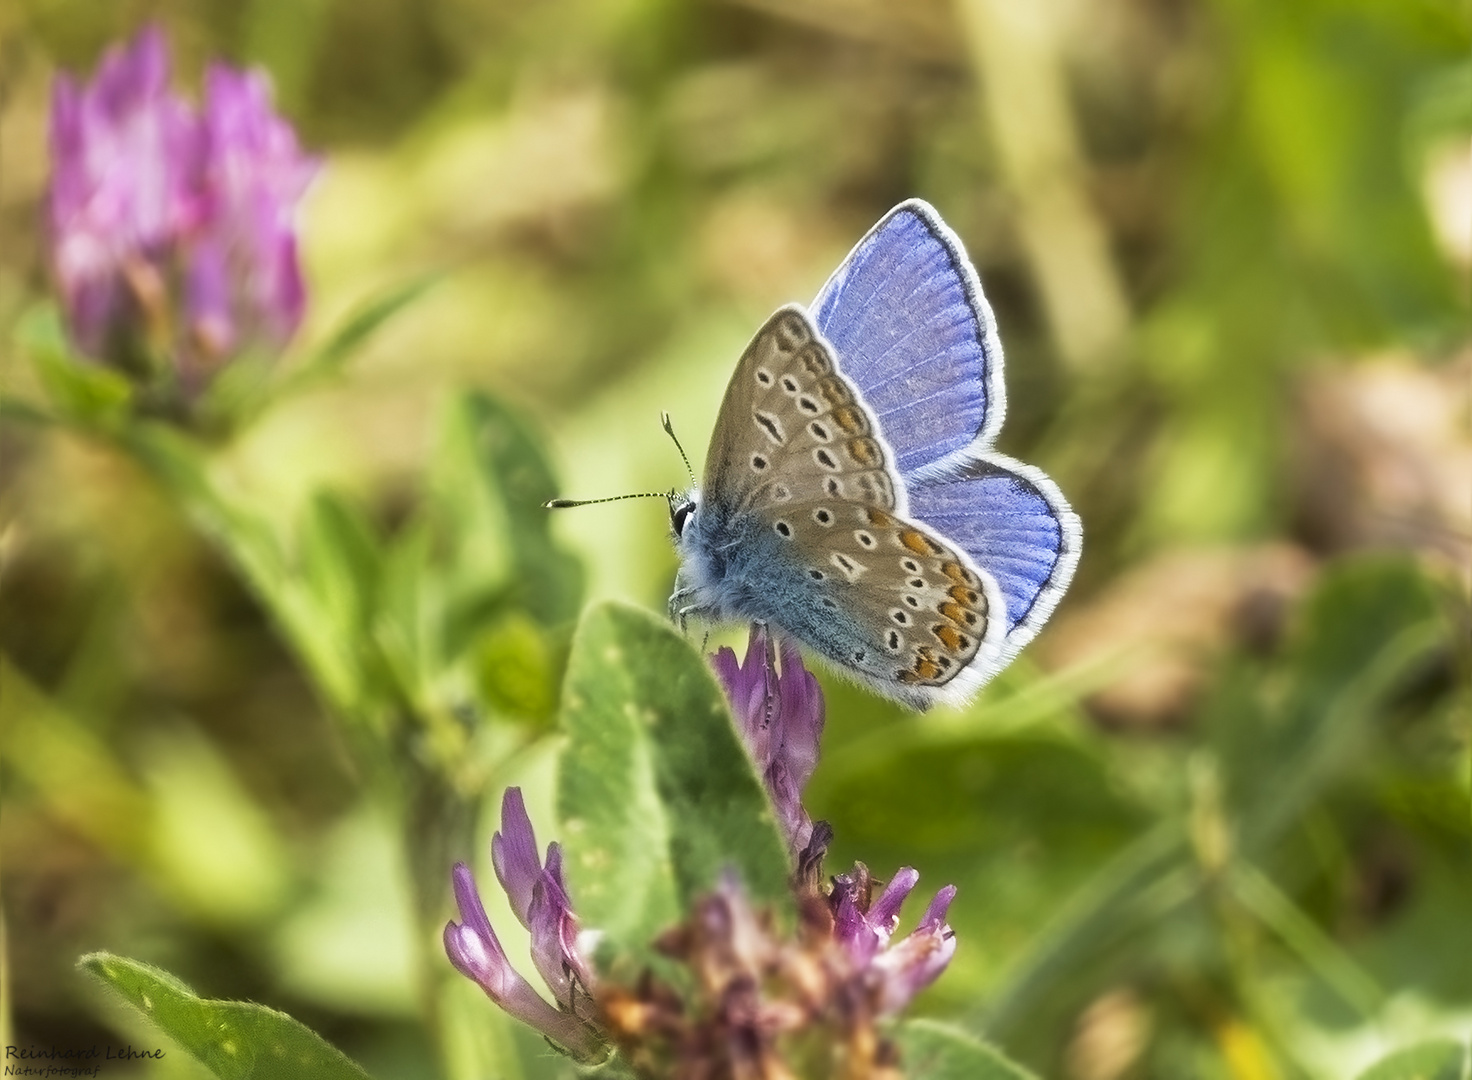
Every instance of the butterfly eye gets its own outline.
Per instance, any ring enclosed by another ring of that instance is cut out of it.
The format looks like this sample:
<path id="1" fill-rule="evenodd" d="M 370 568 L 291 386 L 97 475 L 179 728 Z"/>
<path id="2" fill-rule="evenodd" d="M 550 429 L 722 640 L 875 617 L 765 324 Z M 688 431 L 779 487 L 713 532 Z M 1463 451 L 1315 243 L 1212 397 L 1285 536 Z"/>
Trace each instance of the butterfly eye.
<path id="1" fill-rule="evenodd" d="M 671 519 L 672 527 L 676 537 L 682 536 L 685 527 L 696 506 L 693 501 L 687 501 L 673 508 L 671 512 Z"/>

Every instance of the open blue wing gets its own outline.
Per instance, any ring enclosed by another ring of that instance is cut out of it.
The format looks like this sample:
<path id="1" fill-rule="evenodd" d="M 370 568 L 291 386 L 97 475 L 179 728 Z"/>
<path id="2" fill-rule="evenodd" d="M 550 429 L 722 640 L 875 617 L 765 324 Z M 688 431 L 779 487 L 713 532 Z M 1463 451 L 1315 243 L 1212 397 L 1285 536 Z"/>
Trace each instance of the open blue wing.
<path id="1" fill-rule="evenodd" d="M 1001 351 L 992 314 L 961 243 L 926 202 L 912 199 L 894 208 L 863 238 L 822 289 L 811 308 L 817 327 L 837 351 L 841 370 L 855 382 L 894 451 L 898 470 L 905 477 L 967 446 L 980 434 L 995 435 L 1005 407 L 1001 373 Z"/>
<path id="2" fill-rule="evenodd" d="M 1007 621 L 1006 652 L 1014 652 L 1036 633 L 1070 582 L 1082 546 L 1080 522 L 1051 480 L 1035 468 L 994 455 L 970 461 L 947 477 L 923 481 L 909 488 L 910 514 L 968 553 L 979 568 L 994 577 L 1004 598 Z"/>

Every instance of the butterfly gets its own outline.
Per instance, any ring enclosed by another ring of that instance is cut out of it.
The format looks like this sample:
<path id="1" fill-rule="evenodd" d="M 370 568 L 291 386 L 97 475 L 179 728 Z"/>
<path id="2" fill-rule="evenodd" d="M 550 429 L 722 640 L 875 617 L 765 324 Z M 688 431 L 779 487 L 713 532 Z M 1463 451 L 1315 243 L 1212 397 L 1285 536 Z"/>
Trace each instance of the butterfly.
<path id="1" fill-rule="evenodd" d="M 702 482 L 670 500 L 670 522 L 681 563 L 669 609 L 678 620 L 759 621 L 795 639 L 853 679 L 914 709 L 965 703 L 1036 635 L 1069 585 L 1083 543 L 1083 527 L 1056 484 L 1041 471 L 992 449 L 1006 411 L 1001 344 L 992 312 L 961 242 L 929 204 L 913 198 L 889 211 L 851 251 L 809 307 L 789 303 L 767 319 L 737 363 L 715 424 Z"/>

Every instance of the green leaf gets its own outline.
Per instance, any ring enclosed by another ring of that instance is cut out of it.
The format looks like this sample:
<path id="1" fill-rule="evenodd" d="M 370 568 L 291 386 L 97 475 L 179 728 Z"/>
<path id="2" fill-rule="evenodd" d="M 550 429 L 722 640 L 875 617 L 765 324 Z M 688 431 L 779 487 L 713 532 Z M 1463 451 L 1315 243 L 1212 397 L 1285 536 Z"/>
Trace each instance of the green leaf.
<path id="1" fill-rule="evenodd" d="M 20 350 L 30 355 L 43 388 L 60 416 L 90 427 L 109 427 L 125 418 L 133 393 L 133 387 L 125 377 L 113 370 L 77 355 L 69 345 L 58 313 L 54 307 L 47 305 L 31 309 L 20 321 L 16 333 Z"/>
<path id="2" fill-rule="evenodd" d="M 265 409 L 272 397 L 272 383 L 275 376 L 275 356 L 256 349 L 233 357 L 216 372 L 194 403 L 192 413 L 196 429 L 221 434 L 231 432 Z"/>
<path id="3" fill-rule="evenodd" d="M 723 868 L 734 868 L 754 902 L 784 910 L 789 902 L 786 849 L 760 781 L 737 736 L 720 689 L 703 658 L 665 622 L 640 609 L 606 603 L 588 611 L 574 639 L 563 698 L 562 721 L 570 739 L 560 761 L 557 798 L 574 899 L 587 924 L 602 927 L 613 942 L 638 951 L 687 911 L 692 900 L 713 887 Z"/>
<path id="4" fill-rule="evenodd" d="M 1472 1073 L 1472 1046 L 1449 1039 L 1437 1039 L 1395 1052 L 1359 1075 L 1358 1080 L 1466 1080 Z"/>
<path id="5" fill-rule="evenodd" d="M 558 648 L 548 630 L 520 611 L 511 611 L 485 628 L 477 637 L 472 654 L 476 681 L 481 698 L 501 713 L 534 721 L 550 721 L 555 714 L 558 684 L 565 655 L 566 637 L 561 638 L 562 647 Z"/>
<path id="6" fill-rule="evenodd" d="M 445 544 L 451 554 L 447 572 L 455 605 L 446 628 L 446 653 L 456 655 L 492 608 L 507 604 L 517 605 L 545 626 L 569 622 L 577 615 L 582 593 L 582 568 L 577 560 L 556 547 L 550 531 L 550 516 L 542 504 L 556 495 L 556 484 L 539 440 L 514 412 L 486 394 L 471 391 L 454 401 L 445 419 L 433 482 L 436 517 L 446 533 Z"/>
<path id="7" fill-rule="evenodd" d="M 201 999 L 173 975 L 139 962 L 100 951 L 81 958 L 78 966 L 101 979 L 218 1077 L 222 1080 L 291 1080 L 305 1076 L 326 1080 L 367 1080 L 368 1074 L 326 1041 L 290 1016 L 254 1003 Z"/>
<path id="8" fill-rule="evenodd" d="M 305 579 L 337 633 L 348 641 L 363 641 L 367 637 L 376 599 L 376 590 L 381 560 L 377 538 L 370 523 L 357 507 L 331 494 L 316 493 L 309 504 L 298 529 L 298 552 Z"/>
<path id="9" fill-rule="evenodd" d="M 283 382 L 283 388 L 295 389 L 301 385 L 334 373 L 389 319 L 438 283 L 442 275 L 437 272 L 420 275 L 406 283 L 391 287 L 367 302 L 351 315 L 326 342 Z"/>
<path id="10" fill-rule="evenodd" d="M 900 1025 L 894 1033 L 901 1052 L 901 1062 L 905 1075 L 926 1080 L 1033 1080 L 1033 1074 L 1011 1061 L 991 1046 L 958 1029 L 930 1020 L 913 1020 Z"/>
<path id="11" fill-rule="evenodd" d="M 433 637 L 426 629 L 432 614 L 433 577 L 430 566 L 433 536 L 424 520 L 412 520 L 386 547 L 380 584 L 380 616 L 376 625 L 376 639 L 392 677 L 406 700 L 417 707 L 426 708 L 431 699 L 432 670 L 438 666 L 438 658 L 433 649 Z"/>

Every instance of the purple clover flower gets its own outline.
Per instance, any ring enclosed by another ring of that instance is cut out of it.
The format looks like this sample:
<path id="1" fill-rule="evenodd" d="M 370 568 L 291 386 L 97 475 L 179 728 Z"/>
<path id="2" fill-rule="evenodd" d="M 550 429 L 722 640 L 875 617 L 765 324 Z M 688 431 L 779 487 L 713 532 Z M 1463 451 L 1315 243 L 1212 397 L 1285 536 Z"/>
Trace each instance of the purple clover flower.
<path id="1" fill-rule="evenodd" d="M 249 348 L 279 349 L 300 324 L 305 300 L 293 225 L 297 207 L 320 163 L 302 154 L 291 127 L 272 110 L 264 76 L 213 64 L 208 75 L 203 115 L 171 90 L 169 55 L 162 31 L 151 25 L 127 45 L 110 48 L 89 85 L 59 74 L 54 85 L 50 135 L 52 174 L 46 202 L 51 263 L 74 345 L 87 356 L 130 367 L 149 353 L 169 356 L 185 378 L 197 382 L 220 362 Z"/>
<path id="2" fill-rule="evenodd" d="M 285 344 L 300 323 L 305 305 L 305 291 L 298 258 L 294 219 L 297 206 L 318 169 L 317 161 L 302 156 L 292 127 L 272 111 L 268 82 L 260 72 L 239 72 L 218 64 L 211 66 L 206 79 L 204 185 L 207 213 L 189 259 L 185 306 L 195 338 L 208 358 L 229 355 L 239 341 L 253 339 L 276 349 Z"/>
<path id="3" fill-rule="evenodd" d="M 601 1030 L 591 1022 L 594 974 L 578 947 L 578 925 L 563 881 L 561 849 L 555 842 L 548 845 L 545 865 L 538 858 L 534 833 L 519 788 L 509 788 L 503 796 L 502 830 L 493 835 L 491 850 L 496 874 L 519 920 L 531 933 L 533 962 L 551 990 L 558 1006 L 549 1005 L 510 963 L 490 923 L 469 868 L 458 862 L 453 870 L 453 885 L 461 922 L 449 921 L 444 930 L 444 945 L 451 963 L 464 975 L 477 983 L 498 1006 L 584 1060 L 594 1058 L 604 1043 Z"/>
<path id="4" fill-rule="evenodd" d="M 65 74 L 55 78 L 50 129 L 50 146 L 53 174 L 46 201 L 52 264 L 75 343 L 84 353 L 97 358 L 114 349 L 119 335 L 158 313 L 182 240 L 197 226 L 201 213 L 202 132 L 190 106 L 170 92 L 169 56 L 162 32 L 149 26 L 130 45 L 108 49 L 91 84 L 82 86 Z"/>
<path id="5" fill-rule="evenodd" d="M 780 672 L 772 637 L 763 625 L 752 623 L 744 664 L 738 661 L 733 649 L 723 647 L 711 657 L 712 666 L 724 686 L 739 732 L 760 773 L 792 851 L 803 852 L 813 837 L 814 825 L 801 803 L 802 792 L 816 767 L 827 708 L 817 678 L 804 667 L 800 654 L 792 641 L 782 641 Z"/>
<path id="6" fill-rule="evenodd" d="M 904 1009 L 915 995 L 935 981 L 948 965 L 956 949 L 956 937 L 944 918 L 957 891 L 954 885 L 946 885 L 933 897 L 915 930 L 891 948 L 890 941 L 898 925 L 900 907 L 919 881 L 919 873 L 910 867 L 901 868 L 889 882 L 877 900 L 869 901 L 872 884 L 867 869 L 859 862 L 851 873 L 836 875 L 828 901 L 833 918 L 833 934 L 872 993 L 878 1017 L 891 1016 Z"/>
<path id="7" fill-rule="evenodd" d="M 685 920 L 658 937 L 654 948 L 686 967 L 690 982 L 677 988 L 649 970 L 631 985 L 596 985 L 565 884 L 561 848 L 552 842 L 541 859 L 519 789 L 508 789 L 503 797 L 502 826 L 490 843 L 494 870 L 518 919 L 530 931 L 532 960 L 553 995 L 550 1004 L 512 967 L 488 920 L 469 869 L 457 863 L 453 880 L 461 921 L 447 924 L 443 938 L 451 962 L 505 1010 L 587 1062 L 613 1044 L 641 1076 L 792 1076 L 787 1041 L 824 1030 L 848 1075 L 898 1078 L 898 1052 L 878 1024 L 900 1012 L 948 967 L 958 944 L 945 916 L 958 890 L 949 884 L 934 895 L 914 931 L 895 941 L 901 908 L 920 880 L 914 868 L 902 867 L 881 891 L 862 862 L 822 885 L 821 867 L 833 830 L 824 822 L 812 822 L 800 797 L 816 766 L 825 710 L 820 687 L 791 644 L 776 645 L 764 627 L 753 625 L 744 661 L 725 648 L 710 659 L 728 695 L 741 737 L 757 765 L 797 862 L 792 881 L 803 928 L 795 939 L 781 935 L 771 913 L 754 910 L 734 873 L 727 871 L 714 891 L 697 901 Z"/>
<path id="8" fill-rule="evenodd" d="M 710 660 L 726 692 L 743 741 L 757 765 L 798 864 L 795 885 L 800 892 L 819 892 L 820 865 L 833 832 L 824 822 L 813 823 L 800 799 L 817 764 L 826 706 L 816 677 L 805 669 L 796 646 L 785 640 L 777 650 L 765 626 L 752 624 L 745 661 L 739 663 L 733 650 L 724 646 Z M 871 904 L 873 882 L 866 867 L 858 862 L 850 873 L 834 876 L 826 901 L 833 923 L 832 936 L 877 1001 L 878 1016 L 893 1015 L 940 975 L 955 952 L 956 939 L 944 918 L 957 889 L 950 884 L 935 895 L 917 929 L 891 948 L 901 905 L 920 879 L 916 870 L 903 867 Z"/>

